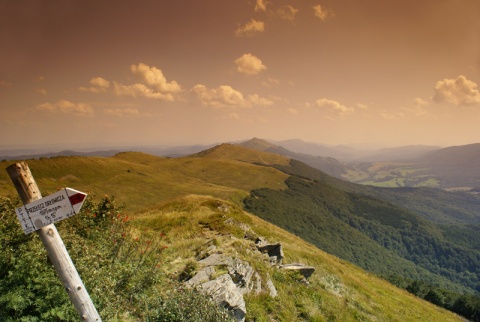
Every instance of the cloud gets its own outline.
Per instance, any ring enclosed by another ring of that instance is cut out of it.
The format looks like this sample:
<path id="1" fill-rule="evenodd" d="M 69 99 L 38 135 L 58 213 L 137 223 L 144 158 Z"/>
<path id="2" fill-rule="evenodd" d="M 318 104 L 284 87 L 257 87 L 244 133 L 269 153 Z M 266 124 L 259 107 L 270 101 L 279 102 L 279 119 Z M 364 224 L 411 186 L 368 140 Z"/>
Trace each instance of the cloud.
<path id="1" fill-rule="evenodd" d="M 40 95 L 45 96 L 47 95 L 47 90 L 44 88 L 37 88 L 35 91 L 36 93 Z"/>
<path id="2" fill-rule="evenodd" d="M 101 93 L 105 92 L 109 89 L 110 85 L 110 81 L 107 80 L 101 77 L 95 77 L 97 78 L 92 78 L 89 83 L 94 86 L 90 87 L 80 87 L 79 90 L 82 91 L 90 92 L 95 93 Z"/>
<path id="3" fill-rule="evenodd" d="M 119 117 L 132 116 L 136 116 L 140 115 L 140 113 L 138 109 L 134 108 L 108 108 L 110 109 L 106 109 L 103 111 L 107 114 L 114 115 Z"/>
<path id="4" fill-rule="evenodd" d="M 157 92 L 153 90 L 145 85 L 140 83 L 129 85 L 125 85 L 120 83 L 114 82 L 114 93 L 119 96 L 128 96 L 136 98 L 141 97 L 152 99 L 157 99 L 167 101 L 174 101 L 174 96 L 170 93 L 165 93 Z"/>
<path id="5" fill-rule="evenodd" d="M 127 85 L 114 81 L 111 87 L 111 82 L 101 77 L 92 78 L 89 83 L 93 86 L 87 87 L 79 87 L 80 91 L 95 93 L 104 93 L 108 91 L 112 92 L 118 96 L 142 97 L 152 99 L 157 99 L 167 101 L 175 101 L 175 96 L 174 95 L 182 91 L 181 85 L 174 81 L 168 82 L 160 69 L 152 67 L 142 63 L 129 66 L 132 73 L 140 78 L 145 83 L 138 83 Z"/>
<path id="6" fill-rule="evenodd" d="M 235 120 L 239 120 L 240 118 L 240 116 L 236 113 L 230 113 L 227 118 L 230 119 Z"/>
<path id="7" fill-rule="evenodd" d="M 330 9 L 324 8 L 319 4 L 314 6 L 313 5 L 314 15 L 323 21 L 325 21 L 329 18 L 331 18 L 335 17 L 335 13 Z"/>
<path id="8" fill-rule="evenodd" d="M 320 98 L 315 101 L 315 105 L 332 113 L 340 115 L 345 115 L 353 113 L 355 111 L 353 107 L 347 107 L 337 101 L 324 98 Z"/>
<path id="9" fill-rule="evenodd" d="M 0 80 L 0 87 L 8 87 L 12 86 L 12 84 L 7 82 L 8 81 Z"/>
<path id="10" fill-rule="evenodd" d="M 261 11 L 266 12 L 267 10 L 267 4 L 265 0 L 257 0 L 255 5 L 255 9 L 254 9 L 257 13 L 257 11 Z"/>
<path id="11" fill-rule="evenodd" d="M 415 98 L 413 102 L 414 104 L 414 106 L 419 107 L 423 107 L 428 106 L 429 102 L 421 98 Z"/>
<path id="12" fill-rule="evenodd" d="M 270 106 L 274 104 L 274 101 L 270 99 L 262 97 L 261 98 L 258 94 L 254 94 L 252 95 L 248 95 L 248 99 L 252 104 L 262 106 Z"/>
<path id="13" fill-rule="evenodd" d="M 280 84 L 280 81 L 274 78 L 269 77 L 267 80 L 262 82 L 262 84 L 263 86 L 271 88 L 272 87 L 276 86 Z"/>
<path id="14" fill-rule="evenodd" d="M 274 99 L 262 97 L 256 94 L 245 96 L 240 92 L 227 85 L 223 85 L 216 88 L 209 89 L 205 85 L 197 84 L 190 90 L 191 94 L 195 96 L 195 98 L 199 100 L 202 105 L 215 108 L 250 108 L 256 105 L 265 107 L 274 105 L 275 103 Z"/>
<path id="15" fill-rule="evenodd" d="M 298 110 L 293 108 L 289 108 L 288 111 L 289 113 L 293 115 L 297 115 L 299 112 Z"/>
<path id="16" fill-rule="evenodd" d="M 357 102 L 356 106 L 361 109 L 368 109 L 368 106 L 366 104 L 358 103 Z"/>
<path id="17" fill-rule="evenodd" d="M 78 116 L 86 116 L 93 115 L 93 108 L 89 104 L 83 103 L 78 103 L 76 104 L 70 101 L 66 100 L 61 100 L 55 103 L 44 103 L 36 106 L 36 109 L 39 110 L 48 112 L 53 113 L 57 113 L 72 114 Z"/>
<path id="18" fill-rule="evenodd" d="M 241 57 L 234 61 L 235 62 L 237 71 L 240 73 L 248 75 L 253 75 L 257 74 L 266 69 L 266 67 L 259 58 L 249 53 L 246 54 L 242 55 Z"/>
<path id="19" fill-rule="evenodd" d="M 255 20 L 256 19 L 252 19 L 242 27 L 240 27 L 235 31 L 235 35 L 238 36 L 252 36 L 258 32 L 264 32 L 265 28 L 265 26 L 264 22 Z"/>
<path id="20" fill-rule="evenodd" d="M 251 107 L 251 103 L 245 99 L 242 93 L 234 89 L 228 85 L 223 85 L 212 89 L 208 89 L 205 85 L 197 84 L 191 89 L 191 93 L 193 93 L 199 100 L 203 106 L 207 106 L 217 108 L 230 107 L 234 107 L 246 108 Z"/>
<path id="21" fill-rule="evenodd" d="M 142 63 L 137 64 L 139 65 L 131 65 L 130 68 L 133 74 L 139 76 L 147 85 L 156 90 L 162 93 L 177 93 L 182 91 L 181 86 L 175 81 L 167 82 L 167 81 L 161 70 L 153 66 L 151 67 Z"/>
<path id="22" fill-rule="evenodd" d="M 287 6 L 283 6 L 277 9 L 277 16 L 283 19 L 291 21 L 294 21 L 295 17 L 299 10 L 290 5 L 285 5 Z"/>
<path id="23" fill-rule="evenodd" d="M 468 80 L 465 76 L 461 75 L 454 79 L 446 79 L 437 82 L 434 88 L 435 92 L 433 98 L 434 101 L 439 103 L 446 102 L 453 104 L 457 106 L 465 106 L 480 105 L 480 94 L 477 88 L 477 84 L 475 82 Z"/>

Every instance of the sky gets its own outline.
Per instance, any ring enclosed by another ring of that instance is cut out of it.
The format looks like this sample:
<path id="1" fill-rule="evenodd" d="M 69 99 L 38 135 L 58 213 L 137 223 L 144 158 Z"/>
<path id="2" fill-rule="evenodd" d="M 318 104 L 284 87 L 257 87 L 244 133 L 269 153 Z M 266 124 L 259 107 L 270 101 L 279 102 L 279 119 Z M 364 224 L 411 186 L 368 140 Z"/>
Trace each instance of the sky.
<path id="1" fill-rule="evenodd" d="M 199 0 L 123 0 L 109 1 L 87 0 L 0 0 L 0 149 L 40 147 L 74 148 L 139 145 L 167 146 L 216 143 L 249 139 L 253 137 L 275 140 L 297 139 L 324 144 L 371 145 L 386 147 L 419 144 L 442 146 L 461 145 L 480 142 L 480 0 Z"/>

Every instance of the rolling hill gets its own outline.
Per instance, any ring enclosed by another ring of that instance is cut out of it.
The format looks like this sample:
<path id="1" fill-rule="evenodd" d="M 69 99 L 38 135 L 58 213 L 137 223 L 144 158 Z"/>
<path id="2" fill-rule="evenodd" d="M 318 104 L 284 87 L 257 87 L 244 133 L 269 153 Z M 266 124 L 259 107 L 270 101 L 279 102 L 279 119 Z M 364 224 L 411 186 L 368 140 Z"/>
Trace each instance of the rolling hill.
<path id="1" fill-rule="evenodd" d="M 473 240 L 461 239 L 468 223 L 478 222 L 479 213 L 474 211 L 480 201 L 475 196 L 442 192 L 438 195 L 431 189 L 427 205 L 432 205 L 433 211 L 426 210 L 421 197 L 427 194 L 421 190 L 405 191 L 362 186 L 339 180 L 300 162 L 278 155 L 230 144 L 223 144 L 191 156 L 179 158 L 162 158 L 140 153 L 122 153 L 110 158 L 86 157 L 58 157 L 27 161 L 44 195 L 64 186 L 103 195 L 115 195 L 118 201 L 126 206 L 126 211 L 135 213 L 136 223 L 141 227 L 175 232 L 174 236 L 182 236 L 182 226 L 204 210 L 189 194 L 206 196 L 222 202 L 232 202 L 231 207 L 242 207 L 326 251 L 374 273 L 381 275 L 402 287 L 412 287 L 420 282 L 428 284 L 427 292 L 438 292 L 444 288 L 443 299 L 455 299 L 451 292 L 474 294 L 478 285 L 478 249 Z M 423 320 L 412 317 L 420 313 L 404 312 L 393 303 L 379 304 L 387 299 L 372 295 L 373 285 L 389 285 L 375 278 L 369 283 L 370 274 L 360 276 L 351 270 L 354 266 L 333 258 L 341 264 L 332 264 L 326 260 L 330 255 L 320 255 L 309 250 L 309 254 L 299 255 L 289 251 L 292 260 L 316 266 L 325 261 L 322 267 L 339 267 L 329 278 L 342 283 L 353 297 L 342 297 L 346 302 L 335 302 L 331 311 L 313 300 L 318 293 L 324 304 L 333 301 L 328 294 L 336 292 L 318 279 L 314 284 L 320 288 L 309 293 L 307 302 L 294 301 L 297 313 L 302 305 L 321 308 L 308 316 L 326 319 L 330 315 L 342 320 L 353 320 L 355 315 L 368 319 L 375 318 L 392 320 Z M 258 229 L 258 233 L 278 241 L 283 235 L 295 249 L 317 249 L 306 244 L 296 244 L 300 241 L 279 228 L 278 234 L 268 234 L 276 229 L 244 212 L 241 220 Z M 13 189 L 5 173 L 0 173 L 0 195 L 14 195 Z M 176 260 L 173 253 L 171 260 L 177 271 L 192 255 L 197 244 Z M 364 295 L 372 299 L 370 305 L 361 301 L 352 308 L 346 303 Z M 445 211 L 441 205 L 435 206 L 435 199 L 449 197 L 450 208 Z M 288 302 L 288 293 L 296 292 L 297 286 L 293 284 L 285 288 L 284 301 Z M 253 297 L 250 303 L 262 302 L 268 308 L 267 300 Z M 446 234 L 455 221 L 456 233 Z M 378 290 L 373 293 L 392 294 L 390 290 Z M 181 206 L 172 207 L 172 200 L 177 199 Z M 278 282 L 285 278 L 272 272 Z M 187 237 L 181 241 L 183 246 L 190 243 Z M 344 284 L 351 278 L 361 282 Z M 442 217 L 442 226 L 436 221 L 436 217 Z M 172 236 L 172 248 L 178 247 Z M 5 168 L 12 162 L 2 162 Z M 438 303 L 453 306 L 455 300 L 451 303 Z M 427 295 L 413 292 L 421 297 Z M 420 301 L 418 307 L 425 306 Z"/>
<path id="2" fill-rule="evenodd" d="M 296 153 L 286 149 L 284 147 L 278 146 L 261 139 L 255 138 L 252 139 L 238 144 L 238 145 L 255 150 L 267 152 L 284 156 L 290 159 L 295 159 L 337 178 L 341 178 L 348 173 L 349 167 L 332 157 L 314 156 L 310 154 Z"/>

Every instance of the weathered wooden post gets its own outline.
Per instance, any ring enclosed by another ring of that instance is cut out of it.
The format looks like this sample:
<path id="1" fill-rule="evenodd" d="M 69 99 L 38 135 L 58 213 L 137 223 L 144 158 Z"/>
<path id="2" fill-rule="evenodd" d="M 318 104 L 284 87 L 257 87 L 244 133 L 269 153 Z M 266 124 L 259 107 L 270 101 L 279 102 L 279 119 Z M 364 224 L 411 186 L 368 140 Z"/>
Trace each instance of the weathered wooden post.
<path id="1" fill-rule="evenodd" d="M 102 321 L 76 269 L 54 224 L 53 223 L 36 230 L 46 249 L 49 257 L 55 268 L 58 275 L 82 321 Z M 11 165 L 6 169 L 24 205 L 26 205 L 43 198 L 26 162 L 21 162 Z M 73 215 L 74 207 L 72 202 L 72 197 L 70 197 L 70 201 Z M 65 197 L 59 196 L 57 200 Z M 28 210 L 24 209 L 28 214 Z M 22 209 L 17 210 L 22 212 Z"/>

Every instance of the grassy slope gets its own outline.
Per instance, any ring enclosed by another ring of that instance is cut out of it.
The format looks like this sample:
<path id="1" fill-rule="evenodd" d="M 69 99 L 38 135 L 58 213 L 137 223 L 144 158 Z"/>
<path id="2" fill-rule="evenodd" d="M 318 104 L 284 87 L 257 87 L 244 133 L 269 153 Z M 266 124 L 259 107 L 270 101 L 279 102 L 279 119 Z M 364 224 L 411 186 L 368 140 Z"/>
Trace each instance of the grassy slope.
<path id="1" fill-rule="evenodd" d="M 28 160 L 28 164 L 37 183 L 44 196 L 54 192 L 63 187 L 70 187 L 82 191 L 116 196 L 118 202 L 125 204 L 128 211 L 138 211 L 169 199 L 188 194 L 197 194 L 210 195 L 240 203 L 250 190 L 263 187 L 268 187 L 272 189 L 286 189 L 284 182 L 288 176 L 276 169 L 256 166 L 247 162 L 231 162 L 206 158 L 191 157 L 174 159 L 157 157 L 141 153 L 122 153 L 113 157 L 108 158 L 94 157 L 57 157 L 49 159 Z M 0 195 L 16 195 L 15 190 L 5 170 L 0 172 Z M 0 164 L 3 169 L 14 162 L 1 162 Z"/>
<path id="2" fill-rule="evenodd" d="M 175 275 L 182 271 L 188 261 L 193 259 L 198 250 L 206 247 L 207 242 L 213 240 L 229 254 L 250 262 L 259 270 L 263 276 L 270 275 L 279 293 L 278 298 L 272 299 L 264 295 L 246 297 L 248 314 L 247 318 L 254 318 L 258 321 L 267 321 L 273 319 L 280 321 L 355 321 L 359 320 L 378 321 L 460 321 L 458 316 L 421 300 L 404 291 L 394 287 L 385 281 L 350 264 L 326 253 L 297 237 L 242 210 L 236 205 L 208 197 L 192 195 L 175 200 L 160 207 L 153 207 L 138 217 L 136 224 L 140 227 L 148 227 L 154 231 L 166 233 L 166 240 L 169 244 L 168 251 L 164 253 L 165 258 L 164 262 L 167 273 Z M 221 223 L 230 217 L 251 227 L 255 235 L 263 236 L 272 242 L 281 241 L 285 254 L 285 263 L 299 262 L 316 267 L 316 271 L 309 280 L 310 286 L 299 283 L 294 276 L 265 264 L 263 257 L 250 251 L 253 242 L 243 239 L 236 228 Z M 230 208 L 227 214 L 217 208 L 219 204 L 227 204 Z M 205 227 L 205 223 L 211 223 L 210 229 Z"/>

